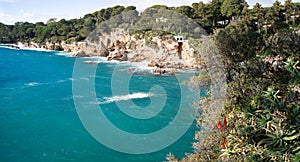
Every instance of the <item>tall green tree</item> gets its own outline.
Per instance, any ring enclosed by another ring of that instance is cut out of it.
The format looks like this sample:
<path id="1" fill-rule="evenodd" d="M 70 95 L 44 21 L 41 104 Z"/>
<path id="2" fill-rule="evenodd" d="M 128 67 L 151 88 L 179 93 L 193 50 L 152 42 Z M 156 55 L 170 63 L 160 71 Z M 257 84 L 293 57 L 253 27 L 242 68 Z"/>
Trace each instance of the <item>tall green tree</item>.
<path id="1" fill-rule="evenodd" d="M 226 19 L 223 15 L 222 17 L 221 8 L 221 7 L 224 1 L 225 0 L 212 0 L 207 6 L 208 10 L 207 11 L 208 14 L 206 14 L 211 16 L 207 18 L 209 18 L 212 22 L 214 27 L 215 25 L 216 27 L 217 22 L 220 21 L 224 21 Z"/>
<path id="2" fill-rule="evenodd" d="M 293 2 L 291 1 L 293 0 L 286 0 L 284 4 L 284 10 L 285 12 L 284 15 L 285 13 L 286 23 L 290 22 L 289 21 L 290 16 L 294 13 L 292 12 L 295 12 L 295 6 Z"/>
<path id="3" fill-rule="evenodd" d="M 221 7 L 221 11 L 222 15 L 228 17 L 228 18 L 232 18 L 236 16 L 236 17 L 240 16 L 240 15 L 242 12 L 244 4 L 245 6 L 246 4 L 245 0 L 224 0 L 224 1 Z"/>
<path id="4" fill-rule="evenodd" d="M 193 2 L 192 7 L 194 11 L 194 18 L 197 19 L 201 19 L 205 17 L 206 11 L 205 13 L 206 9 L 205 6 L 207 5 L 203 2 L 201 1 L 198 3 L 194 3 Z"/>
<path id="5" fill-rule="evenodd" d="M 261 4 L 260 3 L 256 3 L 251 11 L 251 17 L 252 23 L 256 24 L 257 26 L 258 31 L 260 31 L 263 25 L 265 13 L 265 11 Z"/>
<path id="6" fill-rule="evenodd" d="M 194 11 L 192 7 L 188 6 L 181 6 L 179 7 L 178 7 L 175 9 L 176 11 L 189 17 L 192 18 L 193 14 L 194 16 Z"/>
<path id="7" fill-rule="evenodd" d="M 283 7 L 280 2 L 281 1 L 276 0 L 273 4 L 272 7 L 267 10 L 267 12 L 265 16 L 266 20 L 268 20 L 268 24 L 269 23 L 271 24 L 271 28 L 270 29 L 274 32 L 272 33 L 276 33 L 277 32 L 279 28 L 283 28 L 284 24 L 282 23 L 285 19 L 284 15 L 283 14 Z"/>

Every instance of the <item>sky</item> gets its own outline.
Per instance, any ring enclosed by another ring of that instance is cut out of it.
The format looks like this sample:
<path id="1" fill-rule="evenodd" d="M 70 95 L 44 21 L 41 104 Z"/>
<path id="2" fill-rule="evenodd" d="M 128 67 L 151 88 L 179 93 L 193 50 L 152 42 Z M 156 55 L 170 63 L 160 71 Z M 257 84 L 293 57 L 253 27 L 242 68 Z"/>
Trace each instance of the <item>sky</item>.
<path id="1" fill-rule="evenodd" d="M 132 5 L 137 7 L 137 9 L 141 11 L 146 8 L 156 4 L 161 4 L 166 5 L 170 7 L 175 7 L 183 5 L 189 5 L 200 2 L 201 0 L 0 0 L 0 22 L 7 24 L 13 24 L 16 22 L 25 22 L 25 21 L 34 23 L 37 22 L 45 22 L 51 18 L 56 18 L 59 20 L 63 18 L 67 19 L 78 18 L 83 17 L 85 14 L 94 12 L 99 10 L 103 8 L 112 7 L 116 5 L 128 6 Z M 248 4 L 252 6 L 257 2 L 261 3 L 264 6 L 271 6 L 275 0 L 263 0 L 260 2 L 257 0 L 247 0 Z M 293 2 L 300 2 L 300 0 L 293 0 Z M 204 2 L 206 2 L 210 0 L 202 0 Z M 283 3 L 285 0 L 279 0 Z"/>

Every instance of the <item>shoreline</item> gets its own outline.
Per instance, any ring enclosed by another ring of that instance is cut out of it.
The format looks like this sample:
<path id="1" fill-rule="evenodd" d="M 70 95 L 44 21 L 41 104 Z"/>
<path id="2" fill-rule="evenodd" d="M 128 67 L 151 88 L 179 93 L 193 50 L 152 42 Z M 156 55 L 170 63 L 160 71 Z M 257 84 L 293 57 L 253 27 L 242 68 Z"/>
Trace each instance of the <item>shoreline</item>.
<path id="1" fill-rule="evenodd" d="M 149 61 L 135 62 L 125 61 L 109 60 L 108 61 L 106 57 L 96 56 L 84 57 L 80 57 L 72 56 L 72 53 L 68 52 L 60 51 L 50 50 L 43 48 L 29 48 L 25 47 L 18 49 L 7 47 L 8 46 L 12 44 L 0 44 L 0 48 L 6 48 L 14 50 L 27 50 L 36 51 L 47 52 L 64 53 L 62 54 L 57 54 L 55 55 L 67 57 L 82 58 L 86 60 L 82 62 L 85 64 L 102 64 L 100 63 L 109 64 L 124 64 L 129 66 L 126 70 L 130 73 L 137 75 L 150 74 L 155 76 L 159 75 L 161 76 L 165 76 L 177 74 L 193 72 L 197 72 L 197 69 L 175 69 L 167 68 L 164 70 L 168 71 L 172 71 L 175 72 L 171 74 L 169 73 L 163 73 L 165 74 L 156 73 L 153 71 L 157 68 L 153 67 L 149 67 L 148 64 L 150 63 Z"/>
<path id="2" fill-rule="evenodd" d="M 145 40 L 141 39 L 135 39 L 134 36 L 128 35 L 123 35 L 114 40 L 109 44 L 106 44 L 104 48 L 99 48 L 91 47 L 87 42 L 79 42 L 71 44 L 66 44 L 65 42 L 57 43 L 51 43 L 47 42 L 43 45 L 34 42 L 26 43 L 19 42 L 7 44 L 0 44 L 1 46 L 17 50 L 28 50 L 63 53 L 62 56 L 73 57 L 96 58 L 96 61 L 92 59 L 83 62 L 87 64 L 97 64 L 101 62 L 117 63 L 122 62 L 126 62 L 130 64 L 134 67 L 142 67 L 143 70 L 151 71 L 153 75 L 160 75 L 164 74 L 173 75 L 182 71 L 191 70 L 204 70 L 205 65 L 198 64 L 194 55 L 194 49 L 190 47 L 189 43 L 186 39 L 178 48 L 179 43 L 171 39 L 165 40 L 158 37 L 153 37 L 151 44 L 146 44 Z M 132 67 L 129 71 L 133 73 L 139 72 L 141 68 L 136 69 Z"/>
<path id="3" fill-rule="evenodd" d="M 56 55 L 65 57 L 69 57 L 86 59 L 86 60 L 82 62 L 85 64 L 98 64 L 102 63 L 107 64 L 125 64 L 129 66 L 127 70 L 127 71 L 131 73 L 138 74 L 147 73 L 155 75 L 155 73 L 153 73 L 154 68 L 146 66 L 143 62 L 135 62 L 125 61 L 109 60 L 108 61 L 106 57 L 97 56 L 83 57 L 72 56 L 72 53 L 68 52 L 52 50 L 50 50 L 43 48 L 29 48 L 25 47 L 21 48 L 15 48 L 9 47 L 13 44 L 0 44 L 0 48 L 5 48 L 13 50 L 21 50 L 36 51 L 47 52 L 64 53 L 62 54 L 56 54 Z"/>
<path id="4" fill-rule="evenodd" d="M 16 44 L 12 44 L 8 43 L 10 44 L 0 44 L 1 49 L 2 48 L 5 48 L 17 50 L 27 50 L 38 51 L 53 52 L 64 52 L 62 51 L 51 50 L 44 48 L 39 48 L 25 47 L 14 47 L 16 46 L 18 45 Z M 13 47 L 11 46 L 15 46 Z"/>

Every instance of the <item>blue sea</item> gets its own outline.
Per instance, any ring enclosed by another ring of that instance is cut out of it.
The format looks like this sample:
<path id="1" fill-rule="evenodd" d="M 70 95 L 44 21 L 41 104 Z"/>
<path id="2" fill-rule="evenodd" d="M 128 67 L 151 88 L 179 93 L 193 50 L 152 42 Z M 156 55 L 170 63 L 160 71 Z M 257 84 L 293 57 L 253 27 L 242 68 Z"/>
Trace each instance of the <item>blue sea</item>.
<path id="1" fill-rule="evenodd" d="M 158 131 L 168 126 L 175 119 L 181 100 L 181 84 L 175 76 L 156 76 L 143 71 L 133 75 L 127 70 L 134 66 L 128 63 L 108 62 L 97 59 L 97 64 L 89 64 L 97 58 L 80 58 L 69 57 L 67 53 L 50 51 L 18 50 L 0 47 L 0 161 L 30 161 L 107 161 L 111 162 L 118 161 L 130 162 L 139 161 L 165 161 L 168 153 L 173 153 L 177 157 L 182 158 L 187 153 L 193 153 L 192 145 L 194 141 L 194 134 L 197 128 L 194 121 L 177 141 L 164 148 L 150 153 L 136 154 L 126 153 L 99 142 L 86 128 L 82 118 L 78 114 L 75 100 L 87 97 L 83 94 L 74 94 L 74 83 L 78 80 L 93 82 L 96 99 L 82 104 L 83 106 L 96 105 L 103 113 L 108 121 L 112 123 L 117 128 L 134 135 L 145 134 Z M 165 102 L 155 104 L 162 106 L 162 110 L 152 118 L 138 119 L 131 117 L 120 110 L 120 105 L 137 106 L 141 109 L 146 109 L 154 101 L 160 101 L 159 98 L 165 98 Z M 86 71 L 86 76 L 74 78 L 74 64 L 79 64 L 81 70 L 95 69 L 95 73 L 90 74 Z M 100 131 L 110 137 L 106 143 L 114 143 L 115 147 L 125 145 L 122 141 L 117 144 L 114 134 L 109 135 L 110 129 L 106 127 Z M 127 84 L 123 83 L 122 78 L 123 73 L 132 76 Z M 161 143 L 165 141 L 149 141 L 144 147 L 152 147 L 156 142 Z M 194 104 L 191 102 L 184 102 L 182 106 L 186 109 Z M 130 148 L 131 150 L 138 149 L 144 150 L 142 148 Z M 115 82 L 111 81 L 115 74 Z M 84 83 L 81 87 L 85 92 Z M 97 123 L 100 129 L 102 123 Z M 187 75 L 182 72 L 182 76 Z M 124 137 L 123 141 L 128 141 Z"/>

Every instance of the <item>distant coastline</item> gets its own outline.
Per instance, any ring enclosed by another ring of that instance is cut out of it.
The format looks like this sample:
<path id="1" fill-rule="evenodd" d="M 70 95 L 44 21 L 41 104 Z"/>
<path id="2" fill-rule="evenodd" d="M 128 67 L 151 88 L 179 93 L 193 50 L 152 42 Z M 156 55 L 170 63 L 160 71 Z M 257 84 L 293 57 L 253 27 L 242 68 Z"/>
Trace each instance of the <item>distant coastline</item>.
<path id="1" fill-rule="evenodd" d="M 153 70 L 152 70 L 154 74 L 167 74 L 172 75 L 178 72 L 178 70 L 205 69 L 204 65 L 199 65 L 194 57 L 194 49 L 190 46 L 188 41 L 186 39 L 183 43 L 181 51 L 178 50 L 178 45 L 177 41 L 170 39 L 162 39 L 159 37 L 153 37 L 151 41 L 151 47 L 147 45 L 145 39 L 137 39 L 133 36 L 129 35 L 122 35 L 116 40 L 112 42 L 106 46 L 104 51 L 98 53 L 93 50 L 86 42 L 80 42 L 69 44 L 63 41 L 60 43 L 54 43 L 46 42 L 45 44 L 41 44 L 33 42 L 18 42 L 15 44 L 2 44 L 10 48 L 15 49 L 25 49 L 43 51 L 59 51 L 68 53 L 74 57 L 101 57 L 106 58 L 108 62 L 113 60 L 120 61 L 125 61 L 144 64 Z M 91 61 L 86 64 L 92 64 L 96 63 Z M 134 69 L 129 69 L 133 72 L 134 72 Z M 134 45 L 131 43 L 134 42 Z"/>

